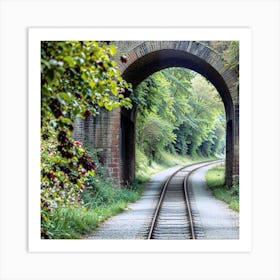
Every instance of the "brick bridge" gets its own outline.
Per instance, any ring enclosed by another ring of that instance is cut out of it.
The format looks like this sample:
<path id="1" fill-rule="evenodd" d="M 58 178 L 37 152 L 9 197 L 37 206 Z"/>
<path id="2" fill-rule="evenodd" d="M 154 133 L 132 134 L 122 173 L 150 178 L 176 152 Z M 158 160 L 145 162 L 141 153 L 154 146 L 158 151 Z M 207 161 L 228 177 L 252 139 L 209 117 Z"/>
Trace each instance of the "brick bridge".
<path id="1" fill-rule="evenodd" d="M 239 175 L 239 96 L 237 84 L 238 78 L 238 74 L 229 68 L 218 54 L 207 46 L 207 42 L 195 41 L 118 41 L 113 43 L 118 47 L 117 59 L 123 54 L 127 54 L 128 59 L 127 63 L 117 62 L 123 77 L 135 87 L 151 74 L 168 67 L 184 67 L 195 71 L 199 73 L 209 80 L 216 88 L 220 95 L 224 104 L 226 115 L 226 181 L 229 186 L 231 184 L 233 175 Z M 135 128 L 136 110 L 116 109 L 113 112 L 101 111 L 100 115 L 94 118 L 90 117 L 85 121 L 77 120 L 75 124 L 74 137 L 94 147 L 100 151 L 100 160 L 108 174 L 118 184 L 122 184 L 133 179 L 135 175 Z"/>

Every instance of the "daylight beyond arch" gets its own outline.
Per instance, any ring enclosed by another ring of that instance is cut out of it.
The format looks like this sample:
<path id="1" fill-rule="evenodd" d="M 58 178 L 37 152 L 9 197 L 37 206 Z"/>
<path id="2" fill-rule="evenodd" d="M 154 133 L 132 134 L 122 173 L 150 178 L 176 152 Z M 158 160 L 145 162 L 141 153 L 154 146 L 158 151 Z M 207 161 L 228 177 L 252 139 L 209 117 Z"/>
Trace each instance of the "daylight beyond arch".
<path id="1" fill-rule="evenodd" d="M 228 89 L 225 82 L 219 73 L 208 63 L 202 59 L 196 56 L 191 54 L 184 51 L 175 50 L 169 49 L 152 52 L 140 58 L 133 63 L 124 71 L 123 76 L 124 79 L 132 84 L 134 88 L 146 78 L 155 72 L 159 71 L 166 68 L 173 67 L 184 67 L 195 71 L 202 75 L 207 79 L 215 86 L 221 97 L 223 101 L 225 108 L 227 120 L 232 119 L 232 100 Z"/>

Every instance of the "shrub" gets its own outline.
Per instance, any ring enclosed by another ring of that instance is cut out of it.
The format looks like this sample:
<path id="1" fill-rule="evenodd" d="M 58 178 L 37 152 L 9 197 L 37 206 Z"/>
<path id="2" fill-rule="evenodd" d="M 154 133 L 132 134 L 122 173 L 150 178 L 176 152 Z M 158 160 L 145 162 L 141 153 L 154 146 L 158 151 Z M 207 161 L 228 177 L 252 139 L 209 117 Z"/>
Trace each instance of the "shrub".
<path id="1" fill-rule="evenodd" d="M 110 110 L 120 106 L 131 108 L 131 100 L 125 96 L 125 92 L 131 89 L 130 85 L 122 78 L 113 57 L 116 53 L 116 47 L 105 42 L 85 41 L 42 41 L 41 46 L 41 234 L 43 238 L 51 238 L 47 229 L 58 212 L 53 209 L 72 209 L 80 207 L 83 203 L 81 195 L 85 187 L 85 182 L 94 175 L 96 164 L 85 150 L 82 143 L 71 138 L 71 134 L 74 128 L 74 121 L 76 117 L 87 118 L 98 113 L 100 107 Z"/>
<path id="2" fill-rule="evenodd" d="M 87 154 L 81 143 L 70 138 L 67 138 L 67 145 L 71 145 L 71 155 L 65 157 L 58 151 L 63 151 L 63 145 L 61 142 L 61 134 L 54 131 L 52 131 L 52 135 L 45 139 L 41 144 L 41 216 L 42 236 L 45 238 L 49 238 L 44 228 L 48 220 L 51 219 L 51 213 L 54 209 L 59 207 L 76 208 L 83 204 L 81 197 L 81 194 L 84 190 L 86 181 L 94 175 L 94 171 L 96 167 L 94 162 Z"/>

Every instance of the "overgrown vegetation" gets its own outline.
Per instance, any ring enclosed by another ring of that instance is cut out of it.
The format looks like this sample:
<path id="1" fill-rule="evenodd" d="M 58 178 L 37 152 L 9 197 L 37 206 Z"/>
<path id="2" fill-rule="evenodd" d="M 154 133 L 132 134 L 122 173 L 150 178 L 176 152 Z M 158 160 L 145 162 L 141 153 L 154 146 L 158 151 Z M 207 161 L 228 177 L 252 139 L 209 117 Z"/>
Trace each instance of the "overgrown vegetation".
<path id="1" fill-rule="evenodd" d="M 72 140 L 71 134 L 74 128 L 73 124 L 76 117 L 86 118 L 92 115 L 96 115 L 101 107 L 109 110 L 121 106 L 131 109 L 131 100 L 124 96 L 124 92 L 131 88 L 121 77 L 113 57 L 116 53 L 116 47 L 105 42 L 83 41 L 43 41 L 41 45 L 41 234 L 42 238 L 56 238 L 60 234 L 52 234 L 63 230 L 57 222 L 62 214 L 62 221 L 66 221 L 70 212 L 74 223 L 75 217 L 88 209 L 83 206 L 85 202 L 82 196 L 86 186 L 91 181 L 97 165 L 89 155 L 81 142 Z M 69 231 L 75 227 L 71 223 L 71 227 L 67 225 Z"/>
<path id="2" fill-rule="evenodd" d="M 204 78 L 189 70 L 181 68 L 169 68 L 154 74 L 141 83 L 130 98 L 125 97 L 125 93 L 132 93 L 131 85 L 123 80 L 113 58 L 116 53 L 116 47 L 108 42 L 80 41 L 46 41 L 41 43 L 41 238 L 79 238 L 95 229 L 102 221 L 126 208 L 128 203 L 138 199 L 143 189 L 142 185 L 136 184 L 122 188 L 114 186 L 103 172 L 96 156 L 96 151 L 87 149 L 83 143 L 74 140 L 71 136 L 74 126 L 74 120 L 79 117 L 84 119 L 98 114 L 100 109 L 111 110 L 121 106 L 130 109 L 133 103 L 137 108 L 137 139 L 136 160 L 137 176 L 142 182 L 148 179 L 151 174 L 166 167 L 181 164 L 186 164 L 206 158 L 212 158 L 224 154 L 225 140 L 225 121 L 223 105 L 214 87 Z M 223 43 L 211 46 L 222 51 L 225 60 L 229 61 L 232 69 L 237 70 L 238 43 Z M 126 64 L 127 58 L 122 56 L 119 61 Z"/>
<path id="3" fill-rule="evenodd" d="M 230 189 L 226 187 L 225 182 L 225 168 L 224 164 L 220 164 L 220 165 L 215 166 L 207 171 L 206 176 L 206 180 L 207 184 L 212 191 L 213 195 L 217 198 L 227 203 L 228 203 L 230 208 L 236 211 L 239 211 L 239 185 L 238 178 L 235 178 L 233 185 Z"/>
<path id="4" fill-rule="evenodd" d="M 152 160 L 152 161 L 142 152 L 137 147 L 136 152 L 136 177 L 138 181 L 142 183 L 147 181 L 153 174 L 162 170 L 166 168 L 178 165 L 186 165 L 205 160 L 205 158 L 203 157 L 195 156 L 197 157 L 191 157 L 187 155 L 184 156 L 177 153 L 170 154 L 172 153 L 165 151 L 161 151 L 160 155 L 158 155 L 157 160 L 157 161 Z"/>
<path id="5" fill-rule="evenodd" d="M 167 167 L 178 164 L 181 165 L 224 156 L 225 150 L 225 117 L 224 106 L 220 97 L 213 85 L 200 75 L 190 70 L 181 68 L 170 68 L 158 72 L 152 75 L 142 82 L 136 89 L 131 97 L 137 107 L 136 152 L 136 174 L 139 179 L 143 181 L 148 179 L 153 173 Z M 211 41 L 205 42 L 211 49 L 220 54 L 223 60 L 235 71 L 239 72 L 239 43 L 236 41 Z"/>
<path id="6" fill-rule="evenodd" d="M 133 202 L 139 199 L 143 190 L 143 186 L 135 182 L 130 186 L 124 188 L 116 187 L 110 179 L 103 174 L 99 170 L 95 176 L 90 178 L 86 183 L 85 189 L 81 195 L 81 199 L 83 203 L 74 208 L 68 207 L 57 207 L 50 213 L 48 222 L 44 223 L 44 231 L 48 234 L 48 238 L 57 239 L 79 239 L 84 235 L 90 233 L 94 230 L 104 221 L 108 218 L 125 210 L 129 202 Z"/>
<path id="7" fill-rule="evenodd" d="M 197 160 L 220 157 L 224 154 L 225 144 L 225 120 L 224 107 L 219 95 L 213 85 L 200 75 L 187 69 L 179 68 L 169 68 L 156 73 L 149 77 L 139 85 L 133 94 L 132 99 L 138 106 L 137 121 L 137 143 L 136 164 L 138 176 L 143 177 L 144 172 L 149 173 L 164 167 L 170 166 L 177 162 L 181 164 L 189 163 Z"/>

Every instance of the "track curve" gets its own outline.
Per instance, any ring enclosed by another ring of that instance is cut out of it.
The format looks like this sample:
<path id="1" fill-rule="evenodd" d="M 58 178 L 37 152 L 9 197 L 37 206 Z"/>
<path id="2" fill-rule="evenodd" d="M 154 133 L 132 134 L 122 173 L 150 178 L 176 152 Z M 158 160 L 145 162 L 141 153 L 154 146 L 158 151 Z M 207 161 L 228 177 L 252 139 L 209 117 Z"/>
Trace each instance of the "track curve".
<path id="1" fill-rule="evenodd" d="M 208 165 L 222 161 L 222 160 L 211 161 L 203 162 L 185 166 L 181 168 L 169 176 L 162 186 L 161 193 L 154 214 L 148 234 L 147 239 L 187 239 L 196 239 L 197 236 L 201 234 L 199 227 L 197 229 L 192 209 L 191 196 L 188 190 L 188 180 L 190 175 L 197 170 Z"/>

